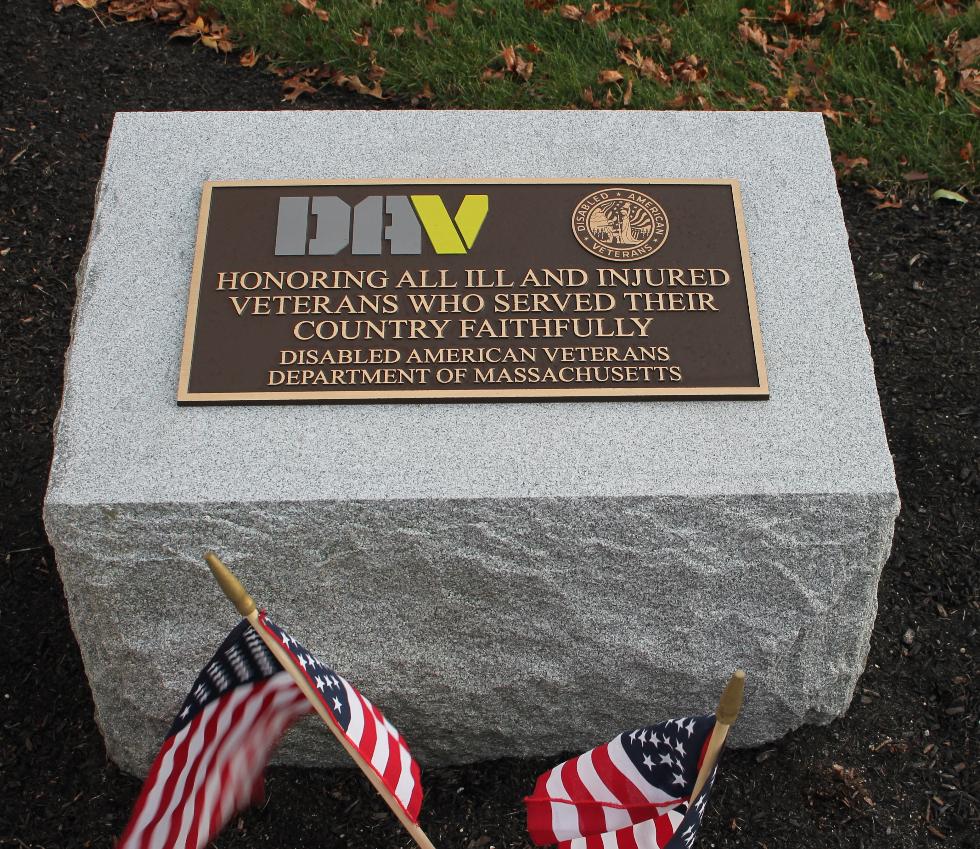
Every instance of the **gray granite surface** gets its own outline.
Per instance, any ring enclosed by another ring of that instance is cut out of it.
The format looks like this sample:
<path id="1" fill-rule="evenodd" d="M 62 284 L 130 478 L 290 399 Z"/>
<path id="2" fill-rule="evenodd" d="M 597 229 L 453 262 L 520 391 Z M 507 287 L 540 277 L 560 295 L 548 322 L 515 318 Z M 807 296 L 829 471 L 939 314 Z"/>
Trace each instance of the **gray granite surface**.
<path id="1" fill-rule="evenodd" d="M 208 547 L 218 550 L 281 621 L 387 710 L 425 764 L 585 747 L 624 727 L 710 706 L 732 666 L 743 664 L 749 673 L 748 705 L 735 742 L 767 741 L 804 722 L 825 722 L 845 710 L 866 657 L 880 570 L 889 548 L 898 501 L 822 118 L 793 113 L 509 112 L 309 112 L 301 113 L 123 113 L 116 117 L 83 266 L 45 515 L 110 754 L 128 770 L 143 770 L 192 678 L 235 619 L 199 559 Z M 176 407 L 177 375 L 201 182 L 208 180 L 477 177 L 734 178 L 740 180 L 771 391 L 770 401 L 581 402 L 431 405 Z M 284 759 L 328 763 L 334 749 L 310 747 L 305 727 L 286 740 Z"/>

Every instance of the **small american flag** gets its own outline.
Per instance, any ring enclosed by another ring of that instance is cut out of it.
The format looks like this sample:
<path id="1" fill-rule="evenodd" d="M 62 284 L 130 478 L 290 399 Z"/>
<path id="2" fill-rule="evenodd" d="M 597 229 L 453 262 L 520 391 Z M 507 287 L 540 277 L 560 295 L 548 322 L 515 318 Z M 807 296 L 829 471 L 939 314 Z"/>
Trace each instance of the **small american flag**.
<path id="1" fill-rule="evenodd" d="M 217 834 L 235 813 L 262 799 L 264 789 L 263 772 L 271 753 L 286 730 L 315 709 L 246 619 L 235 627 L 199 675 L 177 715 L 154 762 L 117 849 L 201 849 Z M 318 660 L 261 612 L 258 623 L 277 640 L 311 682 L 338 727 L 383 779 L 414 823 L 417 819 L 422 797 L 418 768 L 394 727 L 352 685 Z"/>
<path id="2" fill-rule="evenodd" d="M 677 719 L 621 734 L 608 743 L 562 763 L 539 777 L 532 795 L 525 799 L 529 834 L 536 845 L 557 844 L 562 849 L 688 849 L 694 844 L 714 778 L 714 773 L 692 806 L 688 803 L 715 720 L 714 714 Z"/>

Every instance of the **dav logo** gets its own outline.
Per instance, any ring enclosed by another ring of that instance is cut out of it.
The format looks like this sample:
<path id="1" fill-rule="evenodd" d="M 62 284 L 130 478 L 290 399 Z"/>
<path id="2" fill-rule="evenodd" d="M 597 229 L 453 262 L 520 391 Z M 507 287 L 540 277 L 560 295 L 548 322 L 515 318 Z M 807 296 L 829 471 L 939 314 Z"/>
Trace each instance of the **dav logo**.
<path id="1" fill-rule="evenodd" d="M 455 213 L 451 216 L 441 197 L 434 194 L 369 196 L 352 206 L 337 196 L 284 196 L 279 199 L 275 252 L 277 256 L 334 255 L 347 248 L 355 255 L 380 255 L 386 241 L 390 254 L 417 255 L 422 252 L 422 230 L 437 254 L 465 254 L 474 244 L 488 211 L 488 196 L 484 194 L 466 194 Z M 313 237 L 309 237 L 311 217 Z"/>

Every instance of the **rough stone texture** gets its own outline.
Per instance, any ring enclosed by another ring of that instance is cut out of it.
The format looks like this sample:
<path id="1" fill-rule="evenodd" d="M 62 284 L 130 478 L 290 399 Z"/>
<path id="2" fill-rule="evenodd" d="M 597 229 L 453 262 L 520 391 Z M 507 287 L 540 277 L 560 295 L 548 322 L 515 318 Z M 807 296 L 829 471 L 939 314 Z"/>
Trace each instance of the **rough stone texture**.
<path id="1" fill-rule="evenodd" d="M 748 702 L 735 742 L 770 740 L 805 722 L 826 722 L 845 710 L 866 657 L 881 570 L 899 504 L 821 116 L 789 113 L 310 112 L 119 114 L 114 124 L 79 292 L 45 515 L 110 754 L 127 770 L 143 771 L 193 677 L 235 619 L 200 561 L 208 547 L 222 553 L 269 611 L 385 708 L 425 764 L 585 748 L 626 727 L 712 706 L 725 676 L 738 664 L 749 670 Z M 201 181 L 206 179 L 424 177 L 737 177 L 741 184 L 772 398 L 766 401 L 235 407 L 178 408 L 174 399 Z M 280 756 L 291 762 L 340 763 L 338 748 L 309 724 L 289 735 Z"/>

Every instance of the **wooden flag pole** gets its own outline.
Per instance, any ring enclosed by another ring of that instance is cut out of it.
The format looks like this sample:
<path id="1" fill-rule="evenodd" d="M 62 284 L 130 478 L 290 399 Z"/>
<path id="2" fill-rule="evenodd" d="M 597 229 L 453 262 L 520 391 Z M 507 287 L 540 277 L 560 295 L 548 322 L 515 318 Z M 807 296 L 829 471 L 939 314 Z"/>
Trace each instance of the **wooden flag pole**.
<path id="1" fill-rule="evenodd" d="M 717 761 L 730 728 L 737 718 L 742 707 L 744 690 L 745 672 L 739 668 L 731 677 L 723 691 L 716 712 L 716 721 L 693 789 L 690 795 L 689 805 L 693 803 L 705 786 Z"/>
<path id="2" fill-rule="evenodd" d="M 287 671 L 310 702 L 327 727 L 389 806 L 401 824 L 421 849 L 436 849 L 419 825 L 410 819 L 398 801 L 373 769 L 339 729 L 330 713 L 317 696 L 309 682 L 296 666 L 285 650 L 260 626 L 258 611 L 254 601 L 228 567 L 213 552 L 205 554 L 205 559 L 212 573 L 225 594 L 241 615 L 245 617 L 283 667 Z"/>

